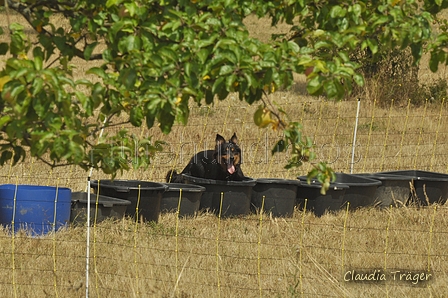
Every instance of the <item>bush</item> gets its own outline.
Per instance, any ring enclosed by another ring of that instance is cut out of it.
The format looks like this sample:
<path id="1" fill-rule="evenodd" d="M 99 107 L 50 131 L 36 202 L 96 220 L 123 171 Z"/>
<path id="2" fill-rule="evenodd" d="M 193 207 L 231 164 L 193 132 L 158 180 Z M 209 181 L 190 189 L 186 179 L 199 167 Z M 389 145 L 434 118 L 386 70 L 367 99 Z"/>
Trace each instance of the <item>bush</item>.
<path id="1" fill-rule="evenodd" d="M 352 94 L 353 97 L 371 100 L 376 100 L 379 106 L 389 106 L 392 100 L 399 105 L 405 105 L 410 100 L 413 105 L 423 105 L 427 99 L 437 103 L 447 96 L 447 84 L 445 80 L 439 79 L 424 84 L 420 83 L 418 75 L 419 67 L 414 62 L 410 49 L 401 50 L 397 49 L 388 53 L 383 54 L 374 59 L 371 54 L 367 52 L 360 53 L 355 59 L 362 64 L 361 71 L 365 78 L 365 86 L 356 88 Z"/>

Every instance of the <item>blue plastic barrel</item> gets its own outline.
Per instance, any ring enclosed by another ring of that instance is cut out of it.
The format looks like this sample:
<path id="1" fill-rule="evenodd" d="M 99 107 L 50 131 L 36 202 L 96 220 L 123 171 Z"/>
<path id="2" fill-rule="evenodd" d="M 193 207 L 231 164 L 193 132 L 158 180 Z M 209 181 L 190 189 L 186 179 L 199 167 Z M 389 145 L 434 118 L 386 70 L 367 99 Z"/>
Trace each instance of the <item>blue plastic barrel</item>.
<path id="1" fill-rule="evenodd" d="M 5 184 L 0 186 L 0 223 L 5 226 L 11 229 L 13 226 L 15 232 L 20 229 L 24 229 L 33 236 L 43 235 L 61 228 L 67 226 L 70 220 L 71 200 L 71 190 L 68 188 L 46 186 Z"/>

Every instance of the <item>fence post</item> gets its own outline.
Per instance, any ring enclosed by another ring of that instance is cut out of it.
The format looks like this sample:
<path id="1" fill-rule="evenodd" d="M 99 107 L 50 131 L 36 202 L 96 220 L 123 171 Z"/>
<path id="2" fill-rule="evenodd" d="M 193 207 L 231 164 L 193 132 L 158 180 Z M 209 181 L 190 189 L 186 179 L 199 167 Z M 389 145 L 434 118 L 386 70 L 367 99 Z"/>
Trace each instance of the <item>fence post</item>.
<path id="1" fill-rule="evenodd" d="M 179 218 L 180 210 L 182 199 L 182 188 L 179 189 L 178 207 L 177 205 L 176 218 L 175 237 L 175 255 L 176 281 L 175 288 L 177 289 L 178 282 L 179 278 L 178 266 L 179 258 L 178 254 L 179 250 L 179 245 L 178 241 L 179 231 L 178 233 L 179 227 Z"/>
<path id="2" fill-rule="evenodd" d="M 368 138 L 365 154 L 364 162 L 362 168 L 362 172 L 365 172 L 366 164 L 369 153 L 370 144 L 373 127 L 374 123 L 375 115 L 376 104 L 377 100 L 375 99 L 374 98 L 372 113 L 370 125 L 369 129 Z"/>
<path id="3" fill-rule="evenodd" d="M 384 258 L 384 271 L 386 271 L 387 267 L 387 254 L 389 241 L 389 233 L 390 225 L 392 214 L 392 205 L 390 205 L 389 210 L 389 215 L 387 224 L 386 229 L 385 241 Z M 386 282 L 386 297 L 390 297 L 388 295 L 389 291 L 388 290 L 388 286 Z"/>
<path id="4" fill-rule="evenodd" d="M 218 293 L 218 297 L 220 297 L 220 287 L 219 268 L 219 241 L 220 227 L 222 210 L 222 206 L 223 202 L 224 194 L 225 193 L 221 192 L 220 200 L 220 204 L 218 216 L 217 234 L 216 239 L 216 269 L 217 281 Z"/>
<path id="5" fill-rule="evenodd" d="M 394 98 L 393 100 L 392 98 L 391 103 L 389 110 L 388 120 L 386 128 L 385 136 L 383 146 L 381 163 L 380 167 L 380 171 L 382 171 L 384 167 L 385 152 L 386 152 L 388 136 L 389 135 L 389 131 L 391 119 L 391 114 L 394 104 Z"/>
<path id="6" fill-rule="evenodd" d="M 53 236 L 52 234 L 52 239 L 53 269 L 53 285 L 55 293 L 55 297 L 59 297 L 57 287 L 57 277 L 56 270 L 57 272 L 56 253 L 56 234 L 57 214 L 57 207 L 59 192 L 59 179 L 58 177 L 57 181 L 55 198 L 54 203 L 54 210 L 52 228 Z"/>
<path id="7" fill-rule="evenodd" d="M 430 228 L 429 232 L 429 236 L 428 255 L 428 266 L 427 270 L 428 274 L 430 273 L 431 269 L 431 250 L 432 246 L 433 230 L 436 212 L 437 210 L 437 205 L 434 205 L 434 211 L 432 216 Z M 429 291 L 431 291 L 430 289 L 431 287 L 429 281 L 427 286 Z M 430 296 L 432 296 L 431 293 Z"/>
<path id="8" fill-rule="evenodd" d="M 302 215 L 301 224 L 301 228 L 302 230 L 300 240 L 300 245 L 299 250 L 300 248 L 299 255 L 299 279 L 301 296 L 302 298 L 304 297 L 303 284 L 302 263 L 302 259 L 303 243 L 303 236 L 305 232 L 304 223 L 308 199 L 306 198 L 305 197 Z"/>
<path id="9" fill-rule="evenodd" d="M 435 154 L 437 145 L 438 138 L 440 127 L 442 116 L 443 107 L 445 100 L 445 98 L 443 98 L 442 101 L 439 115 L 438 119 L 438 123 L 437 125 L 435 138 L 433 144 L 432 157 L 431 155 L 430 169 L 428 170 L 432 171 L 435 158 Z"/>
<path id="10" fill-rule="evenodd" d="M 18 297 L 17 294 L 17 289 L 16 280 L 15 275 L 16 277 L 15 250 L 15 218 L 17 202 L 18 182 L 18 176 L 16 176 L 16 180 L 14 193 L 13 204 L 13 208 L 11 226 L 12 231 L 11 239 L 12 251 L 11 255 L 12 259 L 12 283 L 14 295 L 14 298 Z"/>
<path id="11" fill-rule="evenodd" d="M 405 137 L 408 123 L 410 108 L 411 103 L 411 99 L 408 100 L 406 115 L 404 126 L 402 133 L 402 134 L 399 151 L 397 154 L 398 154 L 398 162 L 397 169 L 398 171 L 401 167 L 402 151 L 402 150 Z"/>
<path id="12" fill-rule="evenodd" d="M 140 216 L 139 207 L 141 200 L 141 186 L 139 183 L 138 188 L 137 202 L 136 207 L 135 216 L 134 239 L 134 259 L 135 273 L 136 283 L 135 285 L 137 297 L 139 296 L 139 284 L 138 279 L 139 281 L 139 275 L 137 253 L 137 249 L 138 229 Z"/>
<path id="13" fill-rule="evenodd" d="M 420 127 L 419 131 L 419 135 L 416 148 L 415 151 L 415 156 L 413 164 L 413 168 L 416 169 L 417 169 L 417 162 L 419 150 L 419 147 L 421 142 L 424 125 L 424 121 L 426 117 L 427 106 L 428 104 L 428 99 L 426 99 L 425 102 L 424 110 L 421 119 Z"/>
<path id="14" fill-rule="evenodd" d="M 260 297 L 262 297 L 262 293 L 261 274 L 261 248 L 262 228 L 262 224 L 264 208 L 265 197 L 263 194 L 262 199 L 260 212 L 259 223 L 259 227 L 258 244 L 257 261 L 258 281 L 259 287 L 259 291 Z"/>
<path id="15" fill-rule="evenodd" d="M 89 269 L 90 249 L 90 204 L 91 200 L 90 193 L 91 185 L 90 176 L 89 174 L 87 181 L 87 208 L 86 233 L 86 282 L 86 298 L 90 297 L 89 296 Z"/>
<path id="16" fill-rule="evenodd" d="M 351 160 L 350 171 L 351 175 L 353 173 L 354 161 L 355 150 L 357 134 L 358 121 L 359 117 L 360 103 L 360 99 L 358 98 L 357 104 L 357 108 L 355 124 L 353 137 L 352 152 Z"/>
<path id="17" fill-rule="evenodd" d="M 344 259 L 345 261 L 345 247 L 346 231 L 348 215 L 349 214 L 350 202 L 347 202 L 347 205 L 345 213 L 343 228 L 342 242 L 341 247 L 341 269 L 342 275 L 344 274 L 345 266 Z M 345 293 L 344 296 L 345 298 Z"/>

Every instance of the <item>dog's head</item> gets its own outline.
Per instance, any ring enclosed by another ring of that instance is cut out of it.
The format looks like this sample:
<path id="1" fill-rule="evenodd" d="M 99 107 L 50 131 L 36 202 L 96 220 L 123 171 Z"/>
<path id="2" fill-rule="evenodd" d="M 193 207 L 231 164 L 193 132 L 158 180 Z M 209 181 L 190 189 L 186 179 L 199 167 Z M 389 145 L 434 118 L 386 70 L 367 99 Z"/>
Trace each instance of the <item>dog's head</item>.
<path id="1" fill-rule="evenodd" d="M 237 143 L 238 141 L 236 134 L 234 133 L 230 140 L 227 142 L 221 135 L 217 134 L 216 139 L 216 143 L 214 157 L 215 159 L 220 165 L 224 171 L 231 175 L 236 172 L 241 162 L 241 150 Z"/>

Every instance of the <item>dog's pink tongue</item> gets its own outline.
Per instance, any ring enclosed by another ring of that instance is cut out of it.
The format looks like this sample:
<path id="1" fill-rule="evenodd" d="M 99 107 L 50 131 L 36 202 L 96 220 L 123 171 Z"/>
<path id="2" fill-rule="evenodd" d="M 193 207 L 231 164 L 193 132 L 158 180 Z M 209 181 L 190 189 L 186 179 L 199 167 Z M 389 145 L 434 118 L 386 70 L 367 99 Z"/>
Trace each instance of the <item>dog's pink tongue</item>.
<path id="1" fill-rule="evenodd" d="M 228 164 L 227 167 L 227 171 L 231 174 L 233 174 L 235 172 L 235 168 L 234 165 L 232 165 Z"/>

